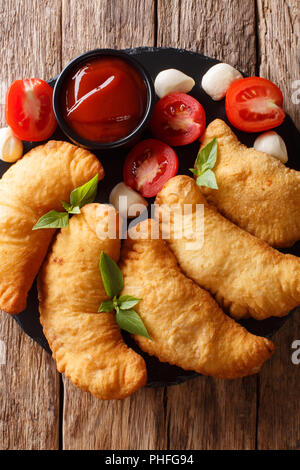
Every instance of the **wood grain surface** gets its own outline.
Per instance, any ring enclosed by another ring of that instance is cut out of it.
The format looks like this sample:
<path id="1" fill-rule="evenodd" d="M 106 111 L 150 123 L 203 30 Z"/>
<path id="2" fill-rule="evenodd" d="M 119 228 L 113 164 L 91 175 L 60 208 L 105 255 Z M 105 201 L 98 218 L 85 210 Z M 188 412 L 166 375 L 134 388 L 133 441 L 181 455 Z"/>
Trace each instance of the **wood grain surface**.
<path id="1" fill-rule="evenodd" d="M 300 79 L 300 63 L 299 59 L 300 43 L 300 23 L 299 19 L 300 9 L 300 4 L 298 0 L 276 0 L 276 2 L 269 0 L 257 0 L 258 44 L 259 72 L 261 76 L 275 81 L 284 93 L 284 104 L 287 111 L 293 118 L 299 129 L 300 127 L 300 117 L 299 108 L 292 101 L 292 95 L 294 92 L 293 83 Z M 300 89 L 300 81 L 296 87 Z"/>
<path id="2" fill-rule="evenodd" d="M 257 380 L 255 376 L 240 380 L 224 382 L 205 377 L 201 377 L 180 386 L 169 388 L 167 395 L 169 442 L 170 448 L 193 449 L 250 449 L 255 447 L 256 421 L 256 392 Z M 245 2 L 234 0 L 226 2 L 217 2 L 218 9 L 215 2 L 183 0 L 158 0 L 158 28 L 157 41 L 159 46 L 171 46 L 192 49 L 209 56 L 225 60 L 249 74 L 254 74 L 256 66 L 255 33 L 255 1 Z M 201 410 L 200 414 L 195 410 Z"/>
<path id="3" fill-rule="evenodd" d="M 295 315 L 276 335 L 277 352 L 258 376 L 234 381 L 223 381 L 200 377 L 178 386 L 155 389 L 144 389 L 124 401 L 101 402 L 77 389 L 66 379 L 60 384 L 53 360 L 38 346 L 22 333 L 11 317 L 2 313 L 0 319 L 0 339 L 7 346 L 6 363 L 0 366 L 0 449 L 256 449 L 300 449 L 300 407 L 298 397 L 300 367 L 291 363 L 291 343 L 300 337 L 299 316 Z M 292 101 L 293 82 L 300 79 L 299 50 L 299 2 L 295 0 L 222 0 L 215 2 L 200 0 L 46 0 L 0 0 L 0 45 L 2 68 L 0 94 L 1 117 L 4 124 L 3 106 L 6 87 L 13 79 L 30 76 L 46 78 L 53 76 L 70 60 L 80 53 L 99 47 L 121 48 L 148 45 L 180 47 L 194 50 L 228 62 L 249 74 L 258 73 L 277 82 L 284 92 L 286 108 L 300 127 L 298 108 Z"/>
<path id="4" fill-rule="evenodd" d="M 291 361 L 291 344 L 296 339 L 300 339 L 300 310 L 294 315 L 276 335 L 274 339 L 278 351 L 273 358 L 262 371 L 259 377 L 259 385 L 257 427 L 257 448 L 262 449 L 300 449 L 300 404 L 299 400 L 300 372 L 300 366 L 293 365 Z M 300 39 L 300 24 L 299 19 L 300 5 L 298 0 L 277 0 L 275 9 L 273 0 L 258 0 L 258 20 L 259 70 L 260 75 L 275 81 L 283 91 L 285 107 L 300 130 L 300 122 L 299 105 L 292 102 L 292 95 L 295 90 L 293 84 L 295 80 L 300 80 L 300 63 L 299 59 Z M 300 81 L 297 88 L 300 89 Z"/>
<path id="5" fill-rule="evenodd" d="M 0 365 L 0 449 L 56 449 L 59 444 L 59 376 L 56 371 L 56 367 L 49 355 L 21 331 L 13 319 L 7 314 L 0 312 L 0 338 L 6 346 L 6 364 Z M 1 34 L 0 39 L 1 61 L 1 85 L 0 89 L 1 97 L 1 124 L 4 125 L 4 102 L 6 87 L 15 79 L 34 76 L 45 78 L 55 75 L 61 68 L 60 58 L 61 40 L 60 1 L 46 1 L 42 3 L 38 0 L 17 2 L 13 0 L 0 1 L 0 16 Z"/>
<path id="6" fill-rule="evenodd" d="M 139 391 L 136 395 L 121 402 L 101 402 L 90 395 L 79 392 L 68 380 L 64 380 L 63 445 L 65 449 L 118 449 L 165 448 L 165 424 L 164 415 L 160 413 L 164 390 L 143 389 Z M 63 24 L 68 24 L 67 29 L 63 28 L 62 55 L 62 60 L 65 64 L 77 55 L 90 49 L 102 47 L 112 48 L 121 47 L 133 47 L 141 45 L 153 46 L 155 42 L 154 9 L 154 2 L 150 0 L 142 2 L 138 0 L 125 0 L 114 2 L 110 0 L 104 0 L 100 2 L 88 2 L 84 0 L 63 1 L 62 18 Z M 77 19 L 69 26 L 69 18 Z M 142 23 L 141 18 L 146 18 L 149 20 Z M 87 28 L 90 33 L 86 34 Z M 141 419 L 144 414 L 145 420 Z"/>
<path id="7" fill-rule="evenodd" d="M 157 46 L 180 47 L 195 50 L 209 56 L 226 61 L 248 74 L 254 73 L 256 65 L 255 0 L 224 0 L 215 2 L 204 0 L 158 0 L 157 29 Z"/>

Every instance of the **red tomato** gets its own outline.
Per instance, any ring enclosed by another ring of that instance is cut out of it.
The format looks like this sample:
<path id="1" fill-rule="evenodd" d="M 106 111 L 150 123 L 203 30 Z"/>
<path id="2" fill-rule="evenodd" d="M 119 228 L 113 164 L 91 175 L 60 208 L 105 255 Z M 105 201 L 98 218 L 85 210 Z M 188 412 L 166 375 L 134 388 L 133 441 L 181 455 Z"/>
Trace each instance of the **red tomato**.
<path id="1" fill-rule="evenodd" d="M 52 99 L 53 91 L 49 84 L 40 79 L 26 79 L 24 80 L 18 80 L 14 81 L 8 90 L 6 95 L 5 112 L 6 122 L 16 136 L 25 141 L 40 141 L 48 139 L 53 133 L 57 125 L 56 119 L 52 107 Z"/>
<path id="2" fill-rule="evenodd" d="M 140 192 L 145 197 L 153 197 L 160 191 L 165 183 L 172 177 L 176 175 L 178 168 L 178 157 L 174 150 L 163 142 L 153 139 L 147 139 L 138 143 L 129 153 L 126 158 L 123 171 L 123 176 L 125 184 Z"/>
<path id="3" fill-rule="evenodd" d="M 181 146 L 189 144 L 198 139 L 205 129 L 206 121 L 205 111 L 200 103 L 191 96 L 184 93 L 172 93 L 159 100 L 155 106 L 150 126 L 154 136 L 172 146 Z"/>
<path id="4" fill-rule="evenodd" d="M 234 82 L 227 91 L 225 104 L 227 117 L 233 126 L 245 132 L 259 132 L 268 130 L 277 127 L 284 121 L 285 113 L 282 108 L 283 104 L 283 96 L 281 90 L 273 83 L 266 79 L 258 77 L 249 77 Z"/>

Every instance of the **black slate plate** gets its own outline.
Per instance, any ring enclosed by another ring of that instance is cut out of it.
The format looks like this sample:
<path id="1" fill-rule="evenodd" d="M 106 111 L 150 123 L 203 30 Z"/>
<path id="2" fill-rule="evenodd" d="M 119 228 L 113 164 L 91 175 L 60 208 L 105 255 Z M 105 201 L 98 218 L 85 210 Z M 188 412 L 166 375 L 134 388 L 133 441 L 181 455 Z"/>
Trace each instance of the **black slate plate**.
<path id="1" fill-rule="evenodd" d="M 202 76 L 208 69 L 219 61 L 190 51 L 168 48 L 138 48 L 125 51 L 134 55 L 148 70 L 154 79 L 158 72 L 167 68 L 178 68 L 195 79 L 196 84 L 191 94 L 202 103 L 205 109 L 208 123 L 218 117 L 228 122 L 225 114 L 224 101 L 214 102 L 204 92 L 200 86 Z M 160 386 L 180 383 L 198 374 L 167 364 L 159 362 L 156 358 L 151 357 L 140 351 L 129 335 L 124 334 L 126 341 L 146 359 L 148 372 L 148 386 Z M 121 150 L 102 152 L 95 152 L 99 157 L 104 167 L 106 176 L 99 186 L 98 202 L 107 202 L 110 192 L 114 185 L 122 180 L 122 173 L 123 163 L 126 152 Z M 34 285 L 29 294 L 27 307 L 25 311 L 14 317 L 23 330 L 46 350 L 50 352 L 49 346 L 43 334 L 39 319 L 36 285 Z M 284 139 L 287 145 L 289 156 L 288 166 L 300 170 L 299 156 L 300 152 L 300 134 L 288 116 L 283 125 L 276 129 Z M 251 319 L 240 322 L 250 331 L 261 336 L 270 337 L 284 324 L 288 317 L 283 318 L 270 318 L 261 322 Z M 199 147 L 199 143 L 195 143 L 183 148 L 176 148 L 180 163 L 179 174 L 190 174 L 187 169 L 192 167 Z M 248 134 L 234 130 L 244 144 L 251 146 L 256 138 L 256 134 Z M 300 256 L 300 244 L 299 241 L 292 249 L 284 251 Z M 10 165 L 0 161 L 0 176 Z M 67 140 L 59 129 L 52 138 Z M 35 143 L 25 143 L 25 151 L 35 146 Z M 54 87 L 55 78 L 48 82 Z"/>

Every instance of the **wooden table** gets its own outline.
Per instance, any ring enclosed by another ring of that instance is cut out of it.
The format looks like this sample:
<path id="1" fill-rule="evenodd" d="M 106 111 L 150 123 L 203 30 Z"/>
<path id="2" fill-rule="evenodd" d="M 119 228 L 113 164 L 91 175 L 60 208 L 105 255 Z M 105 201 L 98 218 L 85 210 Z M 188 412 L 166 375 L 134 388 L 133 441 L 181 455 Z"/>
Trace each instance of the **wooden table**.
<path id="1" fill-rule="evenodd" d="M 178 386 L 154 389 L 144 389 L 122 402 L 101 402 L 77 389 L 56 372 L 55 364 L 51 357 L 23 333 L 10 316 L 0 313 L 0 338 L 6 345 L 6 364 L 0 366 L 0 449 L 291 449 L 300 449 L 300 410 L 299 391 L 300 367 L 291 363 L 291 343 L 300 337 L 300 323 L 297 315 L 284 326 L 274 339 L 277 346 L 276 354 L 259 375 L 241 380 L 223 381 L 200 377 Z M 99 47 L 121 48 L 148 45 L 180 47 L 200 52 L 228 62 L 249 74 L 258 74 L 274 80 L 284 92 L 286 108 L 300 127 L 299 105 L 292 103 L 293 83 L 300 78 L 299 48 L 300 44 L 299 0 L 29 0 L 0 0 L 1 98 L 1 118 L 4 125 L 4 97 L 7 86 L 16 78 L 37 77 L 47 79 L 57 74 L 68 61 L 84 51 Z"/>

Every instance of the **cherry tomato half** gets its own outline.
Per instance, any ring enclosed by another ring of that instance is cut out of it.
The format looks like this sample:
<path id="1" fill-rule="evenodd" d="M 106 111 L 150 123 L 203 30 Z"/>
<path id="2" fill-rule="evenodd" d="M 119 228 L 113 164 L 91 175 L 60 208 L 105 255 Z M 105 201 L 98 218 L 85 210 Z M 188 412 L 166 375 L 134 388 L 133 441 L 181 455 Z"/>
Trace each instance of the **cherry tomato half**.
<path id="1" fill-rule="evenodd" d="M 123 171 L 123 176 L 125 184 L 140 192 L 145 197 L 151 197 L 156 196 L 163 186 L 171 177 L 175 176 L 178 170 L 178 157 L 174 150 L 163 142 L 153 139 L 147 139 L 138 143 L 129 153 L 126 158 Z"/>
<path id="2" fill-rule="evenodd" d="M 171 93 L 159 100 L 155 106 L 150 125 L 151 130 L 155 138 L 159 139 L 173 146 L 181 146 L 189 144 L 198 139 L 205 129 L 206 123 L 206 119 L 205 112 L 201 104 L 191 96 L 184 93 Z"/>
<path id="3" fill-rule="evenodd" d="M 260 77 L 249 77 L 234 82 L 227 91 L 225 105 L 227 117 L 233 126 L 245 132 L 262 132 L 277 127 L 284 121 L 285 113 L 282 108 L 283 104 L 283 96 L 281 91 L 275 84 L 268 80 Z"/>
<path id="4" fill-rule="evenodd" d="M 56 119 L 52 107 L 52 99 L 53 91 L 48 83 L 40 79 L 26 79 L 24 80 L 18 80 L 14 81 L 8 90 L 6 95 L 5 112 L 6 122 L 16 136 L 25 141 L 40 141 L 48 139 L 53 133 L 57 125 Z"/>

